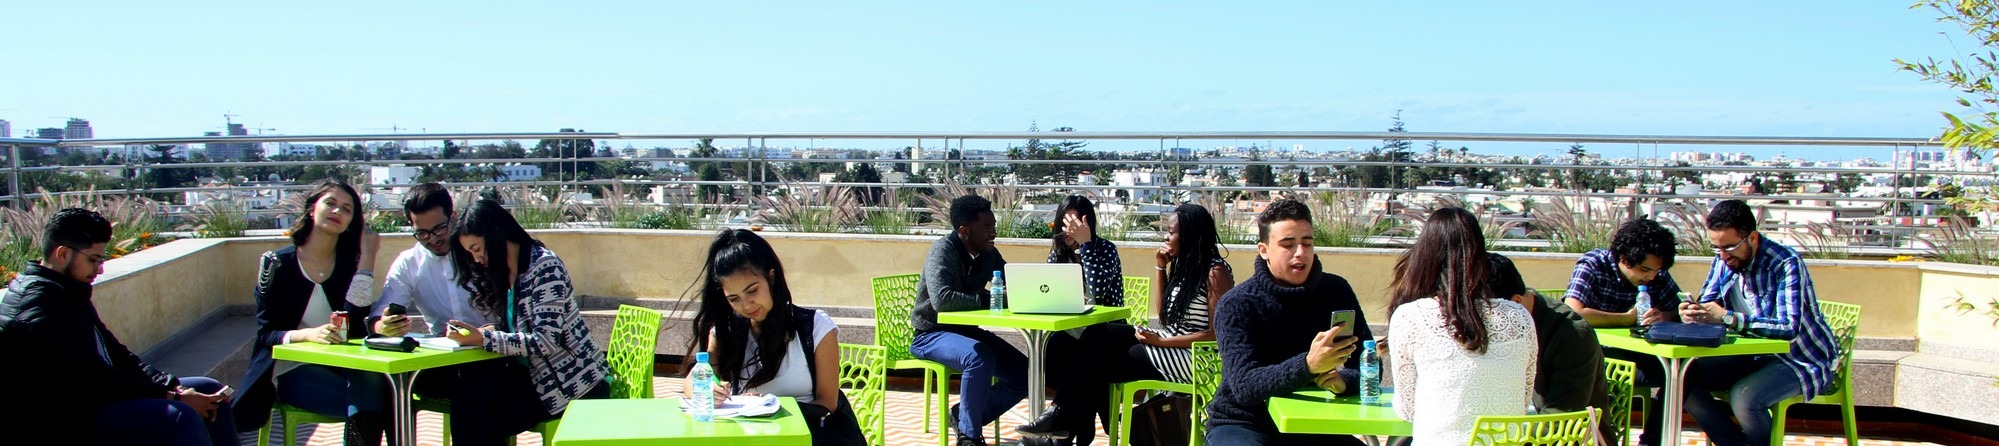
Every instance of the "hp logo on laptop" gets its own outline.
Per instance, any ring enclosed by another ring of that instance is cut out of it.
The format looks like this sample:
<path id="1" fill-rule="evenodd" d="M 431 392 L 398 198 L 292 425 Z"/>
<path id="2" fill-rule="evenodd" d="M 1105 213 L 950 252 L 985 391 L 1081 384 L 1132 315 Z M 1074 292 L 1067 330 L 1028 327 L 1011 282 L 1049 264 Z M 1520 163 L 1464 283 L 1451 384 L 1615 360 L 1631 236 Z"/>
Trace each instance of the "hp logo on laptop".
<path id="1" fill-rule="evenodd" d="M 1049 292 L 1050 288 L 1048 284 L 1043 284 L 1039 286 L 1039 290 L 1040 292 L 1045 294 Z"/>

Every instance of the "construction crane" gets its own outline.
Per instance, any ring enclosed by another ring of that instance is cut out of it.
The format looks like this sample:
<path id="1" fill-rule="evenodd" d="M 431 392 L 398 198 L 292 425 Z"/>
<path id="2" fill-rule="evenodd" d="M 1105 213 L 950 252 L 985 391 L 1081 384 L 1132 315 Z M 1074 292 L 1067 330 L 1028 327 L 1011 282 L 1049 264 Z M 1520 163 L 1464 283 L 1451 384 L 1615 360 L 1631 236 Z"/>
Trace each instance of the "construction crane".
<path id="1" fill-rule="evenodd" d="M 235 117 L 242 116 L 239 114 L 234 114 L 226 112 L 222 115 L 225 117 L 225 125 L 233 125 L 233 118 Z"/>
<path id="2" fill-rule="evenodd" d="M 393 126 L 385 128 L 365 128 L 361 130 L 389 130 L 392 134 L 396 133 L 400 133 L 401 130 L 406 130 L 409 128 L 400 127 L 394 124 L 391 125 Z"/>

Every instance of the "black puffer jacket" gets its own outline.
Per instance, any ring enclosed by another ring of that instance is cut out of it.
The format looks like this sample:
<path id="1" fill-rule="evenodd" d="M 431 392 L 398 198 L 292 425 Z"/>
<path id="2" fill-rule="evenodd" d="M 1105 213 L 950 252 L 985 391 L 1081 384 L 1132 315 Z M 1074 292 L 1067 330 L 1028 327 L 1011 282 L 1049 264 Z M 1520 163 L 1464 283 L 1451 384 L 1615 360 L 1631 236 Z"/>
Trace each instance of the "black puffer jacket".
<path id="1" fill-rule="evenodd" d="M 178 378 L 150 366 L 120 343 L 103 323 L 92 301 L 92 286 L 40 265 L 31 265 L 0 292 L 0 353 L 8 357 L 8 364 L 0 367 L 0 382 L 8 383 L 16 394 L 9 399 L 31 404 L 0 418 L 0 432 L 32 432 L 58 426 L 86 426 L 94 424 L 97 411 L 104 404 L 135 399 L 163 398 L 180 384 Z"/>

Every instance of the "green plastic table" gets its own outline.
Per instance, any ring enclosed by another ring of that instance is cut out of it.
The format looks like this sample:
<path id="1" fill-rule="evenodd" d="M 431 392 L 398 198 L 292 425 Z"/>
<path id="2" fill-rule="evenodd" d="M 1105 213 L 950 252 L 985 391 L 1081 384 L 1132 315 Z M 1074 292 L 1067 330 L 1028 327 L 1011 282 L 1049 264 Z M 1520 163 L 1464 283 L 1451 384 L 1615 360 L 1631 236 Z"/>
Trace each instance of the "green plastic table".
<path id="1" fill-rule="evenodd" d="M 937 320 L 941 324 L 1013 328 L 1018 330 L 1027 338 L 1029 366 L 1028 377 L 1030 419 L 1038 419 L 1044 410 L 1044 391 L 1043 357 L 1048 337 L 1054 332 L 1125 319 L 1131 311 L 1126 307 L 1096 306 L 1088 312 L 1080 314 L 1017 314 L 1009 310 L 995 313 L 988 309 L 948 312 L 940 312 Z"/>
<path id="2" fill-rule="evenodd" d="M 416 421 L 412 407 L 412 388 L 418 373 L 422 370 L 498 358 L 502 355 L 479 349 L 450 351 L 419 348 L 409 353 L 368 349 L 355 341 L 345 344 L 292 343 L 273 346 L 273 359 L 386 374 L 392 387 L 391 405 L 395 430 L 392 434 L 400 441 L 395 444 L 415 444 Z"/>
<path id="3" fill-rule="evenodd" d="M 1385 387 L 1377 403 L 1362 404 L 1358 396 L 1336 396 L 1325 390 L 1313 387 L 1270 398 L 1267 407 L 1279 432 L 1293 434 L 1338 434 L 1362 436 L 1371 444 L 1376 444 L 1376 437 L 1398 436 L 1405 437 L 1412 435 L 1413 426 L 1398 415 L 1393 407 L 1393 390 Z"/>
<path id="4" fill-rule="evenodd" d="M 1654 344 L 1640 338 L 1633 337 L 1628 328 L 1597 328 L 1596 334 L 1601 346 L 1651 355 L 1660 358 L 1665 374 L 1665 384 L 1661 433 L 1662 444 L 1680 444 L 1680 439 L 1684 397 L 1684 380 L 1687 369 L 1695 358 L 1708 357 L 1789 353 L 1791 342 L 1784 340 L 1738 337 L 1732 333 L 1724 344 L 1714 348 L 1666 344 Z"/>
<path id="5" fill-rule="evenodd" d="M 550 443 L 554 446 L 619 445 L 756 446 L 807 446 L 811 444 L 810 433 L 795 400 L 788 397 L 780 397 L 781 411 L 769 417 L 751 418 L 717 418 L 713 423 L 699 423 L 679 408 L 679 397 L 651 399 L 615 399 L 577 400 L 570 403 Z"/>

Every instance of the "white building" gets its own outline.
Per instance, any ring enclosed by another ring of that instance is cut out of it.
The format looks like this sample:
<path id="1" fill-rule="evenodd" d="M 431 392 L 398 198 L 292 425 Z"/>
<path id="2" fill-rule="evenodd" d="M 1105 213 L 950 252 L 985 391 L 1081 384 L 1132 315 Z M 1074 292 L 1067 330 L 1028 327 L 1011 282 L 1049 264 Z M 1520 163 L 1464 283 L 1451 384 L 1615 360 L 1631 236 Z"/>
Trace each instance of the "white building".
<path id="1" fill-rule="evenodd" d="M 420 167 L 396 164 L 387 166 L 371 166 L 370 171 L 370 184 L 380 188 L 390 185 L 405 185 L 417 183 L 423 171 Z M 403 189 L 399 187 L 394 189 Z"/>
<path id="2" fill-rule="evenodd" d="M 501 175 L 500 181 L 531 181 L 538 180 L 542 175 L 542 168 L 536 165 L 524 164 L 511 164 L 498 167 Z"/>
<path id="3" fill-rule="evenodd" d="M 1137 203 L 1156 201 L 1163 192 L 1156 188 L 1165 184 L 1165 176 L 1159 172 L 1149 169 L 1133 171 L 1119 171 L 1114 173 L 1111 179 L 1111 185 L 1131 189 L 1126 189 L 1130 202 Z"/>

